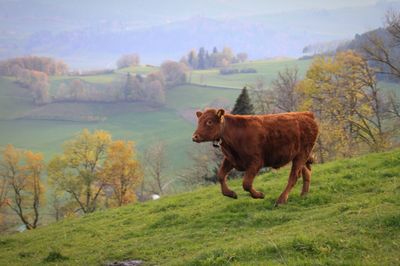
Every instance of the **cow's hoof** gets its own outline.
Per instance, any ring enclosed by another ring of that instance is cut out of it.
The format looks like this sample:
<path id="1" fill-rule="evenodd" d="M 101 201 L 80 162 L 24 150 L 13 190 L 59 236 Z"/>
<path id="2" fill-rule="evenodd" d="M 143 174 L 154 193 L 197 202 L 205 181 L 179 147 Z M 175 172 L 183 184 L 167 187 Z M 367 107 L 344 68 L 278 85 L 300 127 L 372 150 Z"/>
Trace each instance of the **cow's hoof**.
<path id="1" fill-rule="evenodd" d="M 238 198 L 236 193 L 233 191 L 228 191 L 230 192 L 223 193 L 223 195 L 231 198 L 236 199 Z"/>
<path id="2" fill-rule="evenodd" d="M 306 192 L 302 191 L 300 195 L 301 197 L 305 197 L 308 193 L 309 192 Z"/>
<path id="3" fill-rule="evenodd" d="M 255 199 L 264 199 L 265 197 L 264 193 L 260 192 L 255 193 L 257 194 L 251 194 L 251 197 Z"/>
<path id="4" fill-rule="evenodd" d="M 274 206 L 276 207 L 280 206 L 278 205 L 286 204 L 287 200 L 287 198 L 280 198 L 276 201 Z"/>

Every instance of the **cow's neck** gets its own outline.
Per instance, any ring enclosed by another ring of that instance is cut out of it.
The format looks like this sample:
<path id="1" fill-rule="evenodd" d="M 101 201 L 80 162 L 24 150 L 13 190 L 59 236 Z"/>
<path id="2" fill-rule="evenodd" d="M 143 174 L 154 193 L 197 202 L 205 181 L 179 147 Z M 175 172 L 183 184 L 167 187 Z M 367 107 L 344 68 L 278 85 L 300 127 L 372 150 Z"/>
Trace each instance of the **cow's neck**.
<path id="1" fill-rule="evenodd" d="M 220 141 L 220 145 L 226 144 L 225 145 L 225 146 L 229 146 L 231 138 L 230 136 L 231 130 L 235 130 L 232 127 L 231 119 L 235 119 L 234 118 L 228 115 L 223 116 L 223 120 L 221 128 Z"/>

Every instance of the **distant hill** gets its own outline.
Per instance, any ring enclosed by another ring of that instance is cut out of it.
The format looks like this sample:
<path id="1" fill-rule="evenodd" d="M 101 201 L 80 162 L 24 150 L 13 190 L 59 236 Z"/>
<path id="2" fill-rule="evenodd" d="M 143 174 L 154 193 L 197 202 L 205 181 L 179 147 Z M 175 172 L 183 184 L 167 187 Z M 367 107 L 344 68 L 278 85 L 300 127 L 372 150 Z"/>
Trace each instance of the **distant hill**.
<path id="1" fill-rule="evenodd" d="M 44 0 L 34 4 L 27 4 L 29 12 L 24 10 L 24 4 L 20 1 L 4 1 L 0 13 L 0 33 L 0 58 L 10 57 L 27 54 L 38 54 L 61 58 L 74 67 L 94 67 L 99 66 L 112 67 L 119 56 L 124 53 L 137 52 L 142 58 L 142 62 L 157 64 L 166 59 L 178 59 L 190 49 L 203 46 L 210 49 L 216 45 L 220 50 L 225 45 L 233 48 L 235 52 L 247 52 L 252 60 L 277 56 L 300 56 L 304 47 L 309 44 L 341 39 L 350 39 L 356 34 L 381 26 L 384 13 L 389 7 L 400 7 L 400 2 L 379 2 L 378 4 L 336 9 L 327 9 L 292 11 L 270 14 L 267 2 L 260 1 L 253 7 L 246 8 L 244 1 L 234 1 L 228 5 L 223 5 L 223 1 L 207 1 L 181 5 L 178 1 L 168 1 L 168 5 L 163 4 L 157 9 L 149 7 L 152 1 L 141 4 L 128 1 L 117 1 L 111 8 L 102 2 L 98 4 L 93 1 L 70 1 L 51 5 Z M 217 16 L 217 10 L 223 6 L 229 6 L 226 17 Z M 174 5 L 180 5 L 179 10 L 172 10 Z M 196 10 L 205 10 L 200 14 Z M 257 8 L 257 15 L 253 14 Z"/>
<path id="2" fill-rule="evenodd" d="M 98 212 L 79 218 L 71 218 L 27 232 L 6 236 L 0 236 L 0 265 L 42 265 L 47 262 L 56 265 L 103 265 L 108 262 L 127 260 L 142 260 L 148 265 L 396 265 L 400 263 L 398 254 L 400 234 L 400 149 L 389 152 L 372 154 L 366 156 L 314 166 L 310 195 L 304 198 L 299 197 L 301 184 L 297 184 L 290 196 L 287 204 L 274 209 L 274 202 L 286 184 L 289 168 L 257 177 L 254 186 L 265 192 L 266 198 L 262 200 L 251 199 L 242 189 L 240 180 L 228 182 L 240 197 L 236 200 L 221 196 L 218 185 L 210 186 L 186 193 L 166 197 L 155 201 Z"/>

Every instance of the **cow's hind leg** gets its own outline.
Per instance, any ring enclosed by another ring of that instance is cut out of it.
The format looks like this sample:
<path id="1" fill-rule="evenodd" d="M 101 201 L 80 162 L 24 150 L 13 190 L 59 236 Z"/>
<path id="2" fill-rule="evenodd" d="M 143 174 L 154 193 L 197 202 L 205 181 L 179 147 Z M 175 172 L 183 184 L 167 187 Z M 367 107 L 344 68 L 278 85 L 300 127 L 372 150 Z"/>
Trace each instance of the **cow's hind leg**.
<path id="1" fill-rule="evenodd" d="M 296 183 L 302 169 L 305 164 L 305 161 L 298 157 L 296 157 L 292 162 L 292 166 L 291 171 L 289 177 L 288 183 L 285 189 L 277 200 L 275 204 L 277 207 L 277 205 L 286 203 L 288 198 L 289 193 Z"/>
<path id="2" fill-rule="evenodd" d="M 260 199 L 264 198 L 264 194 L 263 193 L 258 191 L 253 188 L 253 183 L 254 179 L 258 172 L 260 168 L 261 167 L 253 167 L 246 170 L 243 181 L 243 189 L 246 191 L 250 192 L 252 198 Z"/>
<path id="3" fill-rule="evenodd" d="M 301 193 L 301 196 L 305 196 L 309 191 L 310 184 L 311 178 L 311 167 L 303 166 L 302 171 L 303 185 Z"/>
<path id="4" fill-rule="evenodd" d="M 234 191 L 230 190 L 226 183 L 228 174 L 233 168 L 232 164 L 225 158 L 222 163 L 219 170 L 217 175 L 219 179 L 219 181 L 221 185 L 221 190 L 223 195 L 229 197 L 236 199 L 237 197 L 236 193 Z"/>
<path id="5" fill-rule="evenodd" d="M 301 196 L 305 196 L 308 193 L 311 179 L 311 175 L 312 171 L 311 166 L 314 161 L 314 159 L 312 155 L 310 155 L 306 163 L 303 167 L 302 169 L 303 185 L 302 189 Z"/>

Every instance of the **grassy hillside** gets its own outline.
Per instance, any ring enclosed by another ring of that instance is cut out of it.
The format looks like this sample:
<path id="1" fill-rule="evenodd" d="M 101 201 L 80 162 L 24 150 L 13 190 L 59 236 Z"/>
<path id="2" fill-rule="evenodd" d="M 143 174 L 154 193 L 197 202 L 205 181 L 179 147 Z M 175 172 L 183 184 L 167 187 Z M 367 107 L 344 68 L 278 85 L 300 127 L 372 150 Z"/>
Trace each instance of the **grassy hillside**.
<path id="1" fill-rule="evenodd" d="M 344 160 L 315 166 L 310 193 L 306 198 L 299 197 L 300 187 L 299 183 L 294 189 L 287 205 L 274 208 L 273 203 L 286 184 L 288 168 L 256 178 L 255 186 L 267 194 L 265 200 L 253 200 L 241 189 L 240 180 L 229 182 L 239 196 L 238 200 L 223 197 L 216 185 L 142 204 L 138 204 L 96 213 L 80 218 L 71 218 L 33 231 L 0 238 L 0 265 L 42 265 L 46 262 L 51 265 L 100 265 L 106 262 L 128 259 L 142 259 L 149 265 L 372 265 L 396 265 L 400 264 L 400 168 L 400 149 L 390 152 L 373 154 L 349 160 Z"/>
<path id="2" fill-rule="evenodd" d="M 276 78 L 278 72 L 283 70 L 287 67 L 290 68 L 297 67 L 300 77 L 304 76 L 312 60 L 310 60 L 276 59 L 278 60 L 272 60 L 254 61 L 243 63 L 233 64 L 228 67 L 231 68 L 241 69 L 248 68 L 253 68 L 257 70 L 257 73 L 238 74 L 226 75 L 219 75 L 219 69 L 198 70 L 193 72 L 189 78 L 189 81 L 194 84 L 205 85 L 210 86 L 236 88 L 240 89 L 247 85 L 254 85 L 257 80 L 261 80 L 268 86 L 270 85 L 272 80 Z"/>

